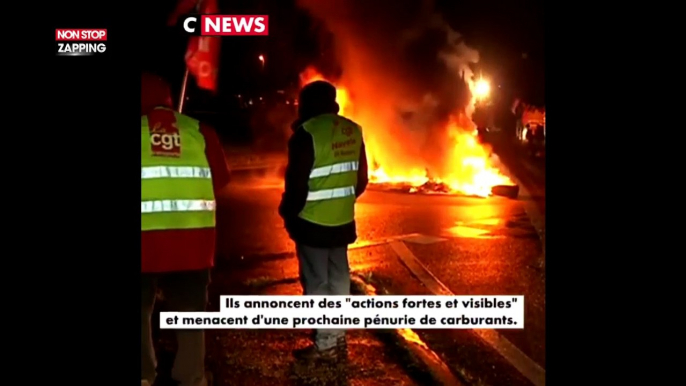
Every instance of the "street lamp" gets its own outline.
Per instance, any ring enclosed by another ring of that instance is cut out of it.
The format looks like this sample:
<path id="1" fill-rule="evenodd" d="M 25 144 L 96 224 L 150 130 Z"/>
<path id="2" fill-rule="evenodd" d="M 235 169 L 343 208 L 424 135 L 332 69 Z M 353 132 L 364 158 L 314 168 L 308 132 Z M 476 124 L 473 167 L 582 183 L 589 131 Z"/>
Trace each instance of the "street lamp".
<path id="1" fill-rule="evenodd" d="M 485 80 L 481 79 L 476 82 L 474 89 L 475 97 L 479 100 L 483 100 L 487 98 L 489 96 L 490 92 L 490 87 L 489 83 Z"/>
<path id="2" fill-rule="evenodd" d="M 259 55 L 259 57 L 258 58 L 261 63 L 261 67 L 263 71 L 264 70 L 265 64 L 265 57 L 263 55 Z"/>

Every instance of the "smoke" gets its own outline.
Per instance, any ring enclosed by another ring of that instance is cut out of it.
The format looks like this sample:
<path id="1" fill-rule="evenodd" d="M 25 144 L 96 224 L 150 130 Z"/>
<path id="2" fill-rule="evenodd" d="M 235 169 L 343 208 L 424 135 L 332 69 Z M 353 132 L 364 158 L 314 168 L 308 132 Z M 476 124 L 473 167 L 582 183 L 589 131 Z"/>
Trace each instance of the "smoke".
<path id="1" fill-rule="evenodd" d="M 298 4 L 324 23 L 333 36 L 337 63 L 341 69 L 340 83 L 347 88 L 353 101 L 353 118 L 363 125 L 367 139 L 380 143 L 392 154 L 405 154 L 406 161 L 394 159 L 394 163 L 404 162 L 403 169 L 420 167 L 438 171 L 442 150 L 435 146 L 448 142 L 447 120 L 456 115 L 470 117 L 473 110 L 468 83 L 472 81 L 473 74 L 470 65 L 479 62 L 478 52 L 466 45 L 461 35 L 450 27 L 434 10 L 431 1 L 375 0 L 299 0 Z M 411 161 L 419 158 L 425 161 L 422 165 Z"/>

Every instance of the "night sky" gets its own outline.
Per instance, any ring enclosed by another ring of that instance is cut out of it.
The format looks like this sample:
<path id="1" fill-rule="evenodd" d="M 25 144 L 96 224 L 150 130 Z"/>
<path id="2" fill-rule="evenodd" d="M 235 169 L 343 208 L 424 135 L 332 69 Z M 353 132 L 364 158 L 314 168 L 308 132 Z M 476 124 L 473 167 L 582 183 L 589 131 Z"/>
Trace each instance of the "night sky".
<path id="1" fill-rule="evenodd" d="M 434 0 L 435 7 L 453 28 L 465 36 L 467 44 L 479 50 L 481 58 L 478 68 L 493 80 L 494 87 L 501 86 L 501 90 L 511 98 L 520 97 L 542 105 L 544 96 L 544 35 L 542 1 L 486 0 L 476 1 Z M 295 0 L 217 0 L 222 14 L 268 14 L 270 18 L 270 36 L 223 38 L 219 78 L 221 94 L 252 93 L 282 89 L 296 84 L 299 72 L 321 54 L 320 39 L 315 32 L 314 23 L 306 12 L 295 7 Z M 148 22 L 141 41 L 145 48 L 146 57 L 142 58 L 144 69 L 155 71 L 166 77 L 177 86 L 182 82 L 184 68 L 183 58 L 187 38 L 177 29 L 166 26 L 166 20 L 176 3 L 168 0 L 149 0 L 158 4 L 155 14 L 144 16 Z M 258 57 L 262 53 L 267 59 L 265 71 L 261 71 Z"/>

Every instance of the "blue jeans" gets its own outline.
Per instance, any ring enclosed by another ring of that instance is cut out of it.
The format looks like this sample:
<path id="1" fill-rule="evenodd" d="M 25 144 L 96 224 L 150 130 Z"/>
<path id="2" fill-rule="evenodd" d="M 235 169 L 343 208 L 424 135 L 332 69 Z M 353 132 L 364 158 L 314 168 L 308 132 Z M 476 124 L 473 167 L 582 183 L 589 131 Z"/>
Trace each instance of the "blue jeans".
<path id="1" fill-rule="evenodd" d="M 304 245 L 298 243 L 296 250 L 299 262 L 300 279 L 304 295 L 350 295 L 350 271 L 347 252 L 347 246 L 334 248 L 316 248 Z M 338 340 L 345 337 L 345 330 L 339 329 L 321 329 L 314 332 L 314 342 L 318 350 L 325 350 L 336 346 Z"/>

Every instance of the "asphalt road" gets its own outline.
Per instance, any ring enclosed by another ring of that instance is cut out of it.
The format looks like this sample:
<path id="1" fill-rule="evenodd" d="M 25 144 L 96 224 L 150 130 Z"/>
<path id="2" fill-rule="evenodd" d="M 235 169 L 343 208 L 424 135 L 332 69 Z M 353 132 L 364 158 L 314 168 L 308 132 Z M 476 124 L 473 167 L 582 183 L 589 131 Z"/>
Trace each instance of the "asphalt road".
<path id="1" fill-rule="evenodd" d="M 441 289 L 457 295 L 525 295 L 525 330 L 431 330 L 417 331 L 421 339 L 457 374 L 469 384 L 496 385 L 543 385 L 545 372 L 545 273 L 535 267 L 543 252 L 539 235 L 533 226 L 527 206 L 531 200 L 517 200 L 495 197 L 485 199 L 464 197 L 416 195 L 375 190 L 371 188 L 359 200 L 357 206 L 358 242 L 351 246 L 350 259 L 353 271 L 369 279 L 372 285 L 395 294 L 434 294 Z M 228 219 L 218 230 L 219 243 L 217 264 L 210 302 L 216 302 L 220 294 L 245 293 L 298 293 L 297 270 L 293 244 L 288 238 L 276 210 L 283 189 L 278 177 L 257 179 L 240 172 L 219 199 L 220 216 Z M 208 349 L 217 379 L 235 379 L 241 374 L 257 379 L 253 384 L 282 384 L 289 379 L 289 351 L 305 342 L 303 333 L 290 331 L 243 332 L 232 330 L 216 330 L 208 333 Z M 352 358 L 357 370 L 348 372 L 349 384 L 427 384 L 405 361 L 369 332 L 353 332 Z M 415 259 L 432 274 L 422 275 L 408 268 L 408 261 Z"/>
<path id="2" fill-rule="evenodd" d="M 528 156 L 525 148 L 505 138 L 495 138 L 492 145 L 494 150 L 510 170 L 512 174 L 514 174 L 521 184 L 525 186 L 529 193 L 538 210 L 543 214 L 545 213 L 546 167 L 545 162 L 545 158 L 536 158 Z"/>

